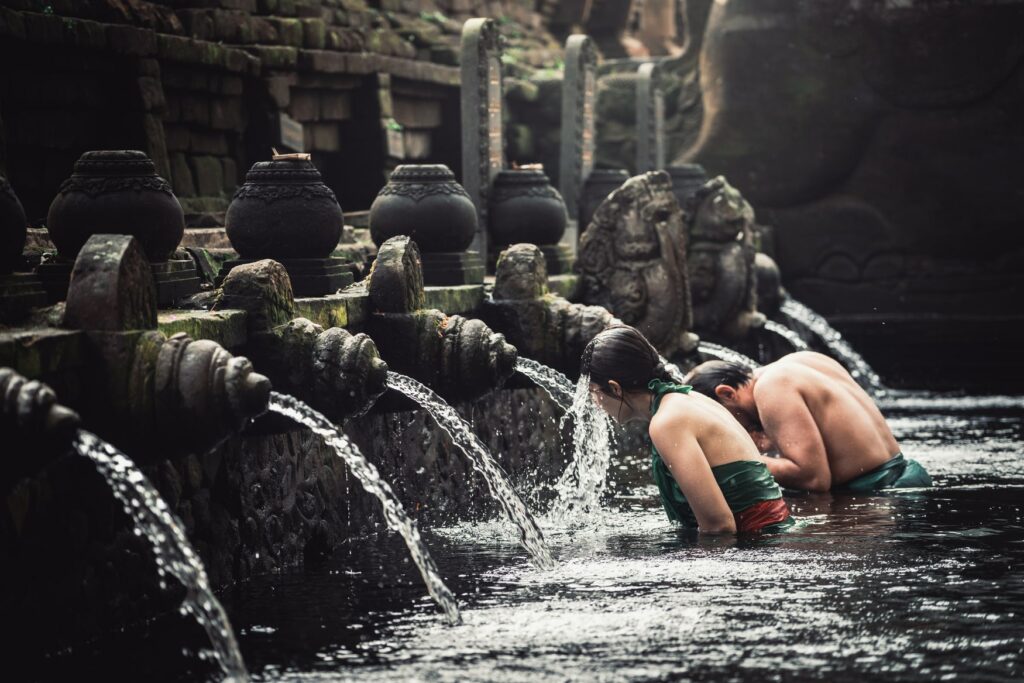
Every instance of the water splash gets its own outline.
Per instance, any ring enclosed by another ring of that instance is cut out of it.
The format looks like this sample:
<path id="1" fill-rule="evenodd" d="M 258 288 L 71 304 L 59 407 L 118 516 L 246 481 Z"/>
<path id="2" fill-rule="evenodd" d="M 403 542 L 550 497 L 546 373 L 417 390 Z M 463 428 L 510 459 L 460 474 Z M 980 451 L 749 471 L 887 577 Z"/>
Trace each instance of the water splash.
<path id="1" fill-rule="evenodd" d="M 760 364 L 747 356 L 731 349 L 711 342 L 701 341 L 698 346 L 698 351 L 705 355 L 711 356 L 716 359 L 739 364 L 751 369 L 761 368 Z"/>
<path id="2" fill-rule="evenodd" d="M 769 320 L 764 323 L 764 329 L 782 338 L 793 347 L 794 351 L 802 351 L 809 350 L 807 343 L 793 330 L 775 321 Z"/>
<path id="3" fill-rule="evenodd" d="M 562 410 L 569 410 L 573 400 L 573 386 L 570 380 L 563 374 L 552 368 L 533 360 L 520 356 L 517 360 L 515 369 L 546 391 L 549 395 Z"/>
<path id="4" fill-rule="evenodd" d="M 506 474 L 494 459 L 487 448 L 471 429 L 468 423 L 446 402 L 432 390 L 414 379 L 394 372 L 388 372 L 386 382 L 388 387 L 410 398 L 427 410 L 440 428 L 448 434 L 454 444 L 466 455 L 475 471 L 482 475 L 492 496 L 498 501 L 507 519 L 518 528 L 521 544 L 526 548 L 536 566 L 543 569 L 554 568 L 554 562 L 539 527 L 524 503 L 511 484 Z"/>
<path id="5" fill-rule="evenodd" d="M 342 459 L 366 491 L 377 498 L 381 503 L 387 526 L 402 536 L 430 594 L 444 612 L 449 624 L 461 624 L 461 619 L 456 600 L 441 578 L 439 572 L 422 539 L 416 524 L 407 514 L 388 483 L 382 479 L 376 467 L 366 459 L 359 449 L 324 416 L 296 398 L 272 391 L 269 410 L 287 417 L 304 426 L 322 438 Z"/>
<path id="6" fill-rule="evenodd" d="M 571 415 L 575 421 L 573 433 L 573 459 L 554 487 L 558 496 L 549 515 L 554 523 L 561 525 L 579 522 L 598 508 L 605 485 L 612 452 L 612 426 L 610 418 L 594 403 L 591 396 L 589 375 L 582 375 L 578 381 L 570 411 L 563 417 L 563 421 Z"/>
<path id="7" fill-rule="evenodd" d="M 73 443 L 76 452 L 92 461 L 133 523 L 135 533 L 150 543 L 162 586 L 168 573 L 182 584 L 186 592 L 181 608 L 182 614 L 191 615 L 206 632 L 213 648 L 212 655 L 228 681 L 246 681 L 248 675 L 231 626 L 221 604 L 212 593 L 204 566 L 164 500 L 132 460 L 112 446 L 89 432 L 80 429 Z"/>
<path id="8" fill-rule="evenodd" d="M 858 383 L 874 396 L 884 395 L 886 389 L 878 375 L 864 359 L 823 317 L 805 305 L 787 295 L 780 307 L 781 312 L 820 338 L 833 356 L 843 364 Z"/>

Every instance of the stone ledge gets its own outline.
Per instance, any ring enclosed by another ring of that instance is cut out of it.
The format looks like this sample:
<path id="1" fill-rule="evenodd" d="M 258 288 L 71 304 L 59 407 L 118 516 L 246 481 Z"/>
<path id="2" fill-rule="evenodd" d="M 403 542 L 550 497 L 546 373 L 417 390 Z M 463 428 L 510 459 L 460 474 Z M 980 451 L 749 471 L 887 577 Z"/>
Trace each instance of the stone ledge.
<path id="1" fill-rule="evenodd" d="M 193 339 L 206 339 L 214 341 L 229 349 L 238 347 L 244 344 L 247 338 L 246 327 L 246 314 L 243 310 L 225 309 L 216 311 L 164 310 L 158 312 L 158 329 L 168 337 L 179 332 L 183 332 Z"/>
<path id="2" fill-rule="evenodd" d="M 427 62 L 369 53 L 352 53 L 321 50 L 298 50 L 297 65 L 300 70 L 323 73 L 365 75 L 376 73 L 386 73 L 400 78 L 455 87 L 460 84 L 460 72 L 458 68 L 445 66 Z"/>
<path id="3" fill-rule="evenodd" d="M 46 378 L 78 368 L 82 365 L 82 346 L 84 334 L 77 330 L 65 330 L 53 328 L 35 328 L 20 330 L 15 329 L 0 331 L 0 366 L 12 368 L 29 378 Z"/>

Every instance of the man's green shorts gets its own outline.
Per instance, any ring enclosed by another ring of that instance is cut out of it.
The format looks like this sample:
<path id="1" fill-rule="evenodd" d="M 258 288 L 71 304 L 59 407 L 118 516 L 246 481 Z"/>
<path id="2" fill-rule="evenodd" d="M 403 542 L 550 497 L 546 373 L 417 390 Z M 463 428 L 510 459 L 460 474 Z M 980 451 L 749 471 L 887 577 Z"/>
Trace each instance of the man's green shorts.
<path id="1" fill-rule="evenodd" d="M 854 492 L 867 492 L 895 488 L 908 488 L 933 486 L 930 475 L 917 461 L 904 458 L 901 452 L 879 467 L 852 480 L 840 486 L 835 487 L 834 490 Z"/>

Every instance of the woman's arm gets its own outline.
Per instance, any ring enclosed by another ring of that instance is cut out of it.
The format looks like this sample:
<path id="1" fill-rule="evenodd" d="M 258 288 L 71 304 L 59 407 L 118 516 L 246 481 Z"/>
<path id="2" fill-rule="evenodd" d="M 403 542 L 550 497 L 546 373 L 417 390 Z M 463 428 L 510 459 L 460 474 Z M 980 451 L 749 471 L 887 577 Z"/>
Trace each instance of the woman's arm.
<path id="1" fill-rule="evenodd" d="M 653 443 L 693 510 L 701 532 L 712 534 L 736 533 L 735 518 L 724 497 L 701 447 L 682 416 L 666 416 L 652 421 L 649 431 Z"/>

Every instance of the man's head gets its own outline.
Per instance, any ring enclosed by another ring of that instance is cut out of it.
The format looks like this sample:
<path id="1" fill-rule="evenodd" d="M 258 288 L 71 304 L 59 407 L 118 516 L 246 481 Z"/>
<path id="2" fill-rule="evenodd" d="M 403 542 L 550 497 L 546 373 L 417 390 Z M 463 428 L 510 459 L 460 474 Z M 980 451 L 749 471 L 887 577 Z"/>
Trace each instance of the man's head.
<path id="1" fill-rule="evenodd" d="M 753 396 L 752 371 L 746 366 L 731 362 L 714 360 L 700 364 L 689 373 L 685 381 L 696 391 L 714 399 L 730 410 L 747 430 L 761 429 Z"/>

